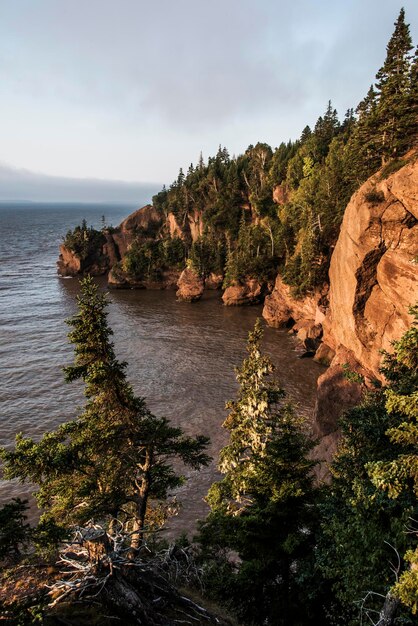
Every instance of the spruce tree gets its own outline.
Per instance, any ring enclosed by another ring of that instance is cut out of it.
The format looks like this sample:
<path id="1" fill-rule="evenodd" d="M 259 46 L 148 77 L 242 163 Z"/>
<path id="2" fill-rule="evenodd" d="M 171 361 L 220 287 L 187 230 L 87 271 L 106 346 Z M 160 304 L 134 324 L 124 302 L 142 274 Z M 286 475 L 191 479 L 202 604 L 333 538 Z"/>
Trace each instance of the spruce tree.
<path id="1" fill-rule="evenodd" d="M 312 470 L 315 463 L 306 457 L 313 444 L 305 434 L 303 422 L 294 412 L 291 406 L 283 403 L 284 391 L 270 377 L 274 369 L 270 359 L 261 353 L 260 344 L 262 336 L 261 323 L 257 321 L 254 331 L 250 333 L 247 346 L 248 356 L 237 371 L 239 387 L 237 400 L 226 403 L 230 412 L 223 425 L 230 433 L 229 443 L 220 452 L 219 468 L 224 477 L 210 488 L 207 499 L 212 511 L 201 528 L 200 542 L 213 559 L 229 550 L 236 551 L 239 556 L 239 570 L 226 568 L 227 575 L 219 581 L 222 564 L 217 565 L 218 595 L 225 601 L 229 601 L 244 623 L 267 624 L 294 624 L 313 623 L 313 610 L 310 604 L 309 565 L 312 560 L 314 537 L 315 514 Z M 303 594 L 305 600 L 303 608 L 299 603 Z M 300 586 L 304 576 L 305 589 Z M 316 579 L 317 593 L 320 585 Z"/>
<path id="2" fill-rule="evenodd" d="M 410 129 L 410 143 L 411 147 L 416 146 L 418 142 L 418 46 L 417 46 L 411 66 L 409 86 L 409 100 L 410 122 L 411 122 Z"/>
<path id="3" fill-rule="evenodd" d="M 385 444 L 395 453 L 393 460 L 379 460 L 371 462 L 367 466 L 372 481 L 381 492 L 387 493 L 390 499 L 401 505 L 407 499 L 411 499 L 416 509 L 415 514 L 410 514 L 410 531 L 408 535 L 408 549 L 404 558 L 409 564 L 392 590 L 392 594 L 397 597 L 416 614 L 418 610 L 418 550 L 417 546 L 418 532 L 416 513 L 418 509 L 418 305 L 411 309 L 414 319 L 411 327 L 399 341 L 395 342 L 393 355 L 386 353 L 383 370 L 389 384 L 385 391 L 385 407 L 388 414 L 392 419 L 392 423 L 386 432 L 388 439 Z"/>
<path id="4" fill-rule="evenodd" d="M 183 435 L 181 429 L 172 427 L 167 419 L 154 417 L 147 408 L 143 398 L 135 396 L 126 378 L 126 363 L 117 359 L 110 339 L 113 333 L 107 322 L 107 300 L 90 277 L 81 280 L 81 294 L 78 298 L 78 313 L 67 322 L 71 328 L 69 339 L 75 348 L 75 363 L 65 368 L 65 377 L 68 382 L 80 379 L 85 383 L 86 406 L 78 419 L 62 424 L 56 431 L 46 433 L 39 442 L 19 434 L 13 451 L 1 450 L 6 478 L 33 482 L 39 486 L 36 496 L 39 506 L 46 510 L 46 517 L 67 525 L 73 523 L 86 523 L 89 519 L 106 520 L 119 516 L 131 523 L 137 531 L 133 542 L 136 548 L 142 538 L 150 499 L 164 500 L 169 490 L 181 484 L 184 478 L 177 474 L 170 462 L 171 457 L 176 457 L 195 469 L 207 464 L 209 458 L 203 453 L 208 440 L 204 437 L 189 438 Z"/>
<path id="5" fill-rule="evenodd" d="M 395 29 L 388 43 L 385 62 L 376 75 L 378 96 L 377 116 L 378 124 L 378 151 L 383 163 L 388 159 L 401 155 L 410 147 L 411 113 L 409 105 L 410 53 L 412 46 L 412 42 L 409 29 L 409 25 L 405 23 L 405 12 L 402 7 L 395 25 Z"/>
<path id="6" fill-rule="evenodd" d="M 382 371 L 388 381 L 386 386 L 367 395 L 361 405 L 347 412 L 341 419 L 342 438 L 331 468 L 333 479 L 326 499 L 322 507 L 322 524 L 323 532 L 318 551 L 318 557 L 325 575 L 330 578 L 337 598 L 348 613 L 343 623 L 358 624 L 360 606 L 379 612 L 383 604 L 382 597 L 398 597 L 413 610 L 417 609 L 418 581 L 414 564 L 418 562 L 418 554 L 415 550 L 416 536 L 406 531 L 418 512 L 417 496 L 418 492 L 418 308 L 414 307 L 415 323 L 394 346 L 394 353 L 385 355 Z M 409 547 L 406 557 L 411 563 L 400 578 L 399 583 L 392 588 L 395 581 L 392 563 L 396 563 L 396 551 L 402 556 Z M 399 619 L 406 624 L 410 623 L 407 610 Z M 372 592 L 366 604 L 362 602 L 368 591 Z"/>

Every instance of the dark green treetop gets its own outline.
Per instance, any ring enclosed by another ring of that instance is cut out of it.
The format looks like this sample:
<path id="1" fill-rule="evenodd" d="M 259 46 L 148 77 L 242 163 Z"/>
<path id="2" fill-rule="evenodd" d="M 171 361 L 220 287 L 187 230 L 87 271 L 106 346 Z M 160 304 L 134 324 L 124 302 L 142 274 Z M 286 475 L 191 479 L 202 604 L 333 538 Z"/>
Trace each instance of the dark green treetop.
<path id="1" fill-rule="evenodd" d="M 308 565 L 311 561 L 315 522 L 313 477 L 312 470 L 315 464 L 307 455 L 313 444 L 304 431 L 303 423 L 289 404 L 283 404 L 284 392 L 271 377 L 274 369 L 271 359 L 261 353 L 260 343 L 262 336 L 261 323 L 257 321 L 254 331 L 250 333 L 247 346 L 248 356 L 236 371 L 239 388 L 237 399 L 226 404 L 230 412 L 223 425 L 230 433 L 229 443 L 220 452 L 219 468 L 224 478 L 211 486 L 206 499 L 212 511 L 201 527 L 200 542 L 215 560 L 226 550 L 236 551 L 240 559 L 240 566 L 231 571 L 218 564 L 217 572 L 227 571 L 226 577 L 216 595 L 230 604 L 244 623 L 284 624 L 309 623 L 308 614 L 312 609 L 309 598 L 311 580 Z M 305 584 L 304 619 L 300 616 L 301 579 Z M 315 580 L 316 592 L 321 585 Z"/>
<path id="2" fill-rule="evenodd" d="M 143 398 L 135 396 L 125 374 L 126 364 L 116 358 L 113 344 L 110 339 L 113 333 L 107 322 L 107 300 L 89 276 L 81 281 L 81 294 L 78 298 L 78 313 L 68 321 L 72 329 L 68 337 L 75 347 L 75 363 L 65 368 L 66 381 L 83 380 L 87 402 L 78 419 L 62 424 L 56 431 L 46 433 L 38 443 L 19 434 L 13 451 L 1 450 L 6 478 L 17 478 L 21 481 L 31 481 L 39 486 L 36 496 L 39 506 L 46 510 L 46 515 L 66 525 L 73 523 L 84 523 L 92 518 L 101 520 L 119 516 L 133 520 L 140 533 L 144 527 L 150 499 L 164 500 L 168 491 L 183 482 L 183 477 L 176 472 L 170 462 L 171 457 L 180 458 L 184 463 L 196 469 L 209 462 L 204 450 L 208 442 L 206 437 L 186 437 L 179 428 L 172 427 L 167 419 L 154 417 L 147 408 Z"/>

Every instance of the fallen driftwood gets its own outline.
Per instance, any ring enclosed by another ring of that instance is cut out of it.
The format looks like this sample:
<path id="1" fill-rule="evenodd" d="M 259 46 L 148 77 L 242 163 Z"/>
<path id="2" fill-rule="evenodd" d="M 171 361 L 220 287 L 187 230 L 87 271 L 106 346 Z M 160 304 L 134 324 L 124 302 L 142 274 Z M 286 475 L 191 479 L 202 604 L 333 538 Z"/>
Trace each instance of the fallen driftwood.
<path id="1" fill-rule="evenodd" d="M 163 626 L 211 624 L 225 625 L 229 622 L 213 615 L 196 603 L 180 594 L 162 573 L 160 559 L 151 557 L 145 549 L 133 554 L 129 547 L 128 539 L 122 532 L 110 537 L 101 527 L 93 526 L 89 529 L 78 529 L 73 543 L 68 544 L 61 552 L 59 562 L 61 577 L 49 589 L 50 602 L 49 607 L 51 614 L 57 614 L 67 603 L 93 603 L 110 615 L 126 624 L 138 624 L 150 626 Z"/>

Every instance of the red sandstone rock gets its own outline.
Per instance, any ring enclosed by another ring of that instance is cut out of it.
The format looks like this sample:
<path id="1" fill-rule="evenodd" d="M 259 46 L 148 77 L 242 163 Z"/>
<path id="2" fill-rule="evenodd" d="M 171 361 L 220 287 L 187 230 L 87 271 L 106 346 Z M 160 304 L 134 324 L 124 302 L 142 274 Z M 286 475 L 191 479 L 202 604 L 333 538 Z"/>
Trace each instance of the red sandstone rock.
<path id="1" fill-rule="evenodd" d="M 189 268 L 185 268 L 181 274 L 177 283 L 178 287 L 176 294 L 179 300 L 189 302 L 194 302 L 199 300 L 203 294 L 204 286 L 204 281 L 195 271 Z"/>
<path id="2" fill-rule="evenodd" d="M 338 241 L 331 260 L 330 273 L 330 318 L 324 326 L 325 331 L 324 340 L 338 352 L 342 346 L 351 350 L 358 362 L 378 376 L 382 349 L 390 351 L 392 341 L 399 339 L 412 322 L 407 309 L 418 301 L 418 278 L 416 260 L 418 253 L 418 162 L 414 161 L 393 174 L 386 180 L 380 181 L 377 175 L 370 178 L 353 196 L 346 209 Z M 381 202 L 367 202 L 367 195 L 371 192 L 382 192 L 385 199 Z"/>
<path id="3" fill-rule="evenodd" d="M 57 262 L 57 270 L 60 276 L 75 276 L 81 273 L 81 259 L 63 244 L 61 244 L 59 249 L 60 251 L 59 258 Z"/>
<path id="4" fill-rule="evenodd" d="M 245 284 L 231 286 L 226 289 L 222 297 L 225 306 L 235 306 L 256 304 L 262 301 L 265 292 L 264 287 L 257 279 L 248 279 Z"/>
<path id="5" fill-rule="evenodd" d="M 217 290 L 222 288 L 222 286 L 224 278 L 222 274 L 219 274 L 211 273 L 205 282 L 205 289 L 212 290 Z"/>

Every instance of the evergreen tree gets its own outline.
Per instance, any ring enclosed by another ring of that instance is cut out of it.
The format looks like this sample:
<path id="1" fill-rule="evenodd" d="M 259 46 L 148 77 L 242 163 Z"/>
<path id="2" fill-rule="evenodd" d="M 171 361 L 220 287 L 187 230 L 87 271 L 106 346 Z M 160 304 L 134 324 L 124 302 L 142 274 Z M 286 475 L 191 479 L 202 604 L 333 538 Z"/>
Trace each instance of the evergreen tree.
<path id="1" fill-rule="evenodd" d="M 409 25 L 405 23 L 405 12 L 402 7 L 395 25 L 395 29 L 387 45 L 387 53 L 385 62 L 376 75 L 378 95 L 377 117 L 378 121 L 378 150 L 383 163 L 389 158 L 395 157 L 404 153 L 410 145 L 410 130 L 416 123 L 409 106 L 410 54 L 412 47 L 412 42 L 409 29 Z"/>
<path id="2" fill-rule="evenodd" d="M 168 491 L 183 482 L 183 477 L 177 474 L 170 462 L 171 457 L 178 457 L 186 464 L 196 469 L 208 463 L 208 457 L 203 453 L 208 440 L 202 436 L 195 438 L 185 437 L 180 429 L 171 427 L 167 419 L 154 417 L 147 408 L 143 398 L 135 396 L 126 378 L 126 363 L 117 360 L 110 337 L 113 333 L 107 322 L 107 299 L 98 290 L 91 277 L 81 280 L 81 294 L 78 298 L 79 312 L 67 322 L 71 327 L 68 340 L 75 345 L 75 363 L 65 368 L 65 377 L 68 382 L 80 379 L 84 382 L 87 401 L 84 410 L 78 418 L 62 425 L 54 432 L 46 433 L 39 442 L 17 435 L 15 450 L 1 450 L 6 478 L 32 482 L 40 486 L 36 496 L 39 506 L 46 509 L 46 519 L 55 519 L 63 524 L 84 523 L 92 518 L 102 520 L 121 515 L 138 530 L 133 542 L 136 547 L 141 540 L 150 499 L 164 500 Z"/>
<path id="3" fill-rule="evenodd" d="M 411 137 L 410 146 L 416 146 L 418 141 L 418 45 L 411 65 L 409 92 L 409 106 L 411 126 L 410 129 Z"/>
<path id="4" fill-rule="evenodd" d="M 382 605 L 382 596 L 388 594 L 399 598 L 414 611 L 417 607 L 418 581 L 414 565 L 417 561 L 416 537 L 406 532 L 411 520 L 416 518 L 418 507 L 417 499 L 418 487 L 418 426 L 418 308 L 414 308 L 415 322 L 399 342 L 395 342 L 395 350 L 392 355 L 386 354 L 382 369 L 388 384 L 384 389 L 368 394 L 361 405 L 349 411 L 341 420 L 342 440 L 331 467 L 333 480 L 322 510 L 323 533 L 318 552 L 323 571 L 333 582 L 333 588 L 337 598 L 351 617 L 346 616 L 343 623 L 358 624 L 358 609 L 369 590 L 374 593 L 369 596 L 367 607 L 378 612 Z M 409 547 L 406 557 L 412 564 L 403 574 L 393 590 L 394 576 L 390 563 L 397 559 L 394 549 L 402 556 Z M 400 623 L 411 623 L 405 613 Z"/>
<path id="5" fill-rule="evenodd" d="M 389 383 L 385 391 L 385 407 L 388 415 L 392 417 L 392 425 L 385 431 L 390 443 L 388 447 L 395 452 L 393 460 L 376 460 L 367 465 L 371 478 L 379 490 L 387 493 L 390 499 L 400 504 L 407 498 L 412 499 L 418 509 L 418 342 L 418 305 L 410 309 L 415 318 L 411 327 L 399 341 L 394 343 L 394 353 L 385 355 L 383 371 Z M 418 550 L 417 546 L 418 531 L 414 515 L 410 514 L 412 520 L 412 528 L 409 534 L 409 549 L 404 557 L 410 565 L 402 574 L 392 593 L 411 609 L 414 615 L 418 612 Z"/>
<path id="6" fill-rule="evenodd" d="M 240 385 L 237 400 L 226 403 L 230 412 L 223 425 L 230 433 L 229 444 L 220 452 L 219 467 L 224 479 L 212 485 L 206 498 L 212 511 L 201 528 L 200 539 L 206 551 L 212 550 L 212 558 L 226 550 L 236 551 L 240 558 L 238 571 L 228 570 L 218 594 L 225 601 L 229 599 L 239 616 L 247 624 L 295 624 L 314 623 L 310 595 L 312 579 L 309 574 L 314 541 L 313 528 L 315 521 L 312 469 L 315 464 L 306 457 L 313 444 L 304 433 L 302 421 L 295 414 L 291 406 L 282 402 L 284 392 L 270 376 L 274 368 L 269 358 L 261 354 L 260 345 L 262 336 L 261 323 L 257 321 L 254 331 L 250 333 L 247 348 L 248 356 L 237 371 L 237 379 Z M 316 579 L 316 593 L 321 585 Z M 303 607 L 299 604 L 303 594 L 304 600 Z"/>
<path id="7" fill-rule="evenodd" d="M 28 543 L 30 538 L 30 527 L 26 522 L 27 518 L 26 514 L 28 507 L 28 501 L 18 498 L 14 498 L 0 508 L 0 561 L 10 554 L 16 555 L 20 554 L 21 547 Z"/>
<path id="8" fill-rule="evenodd" d="M 393 459 L 394 451 L 387 446 L 385 432 L 393 422 L 385 409 L 383 394 L 378 390 L 366 396 L 361 405 L 349 411 L 340 419 L 341 441 L 331 466 L 332 480 L 331 485 L 321 506 L 321 521 L 322 531 L 317 551 L 318 562 L 324 574 L 331 582 L 333 594 L 338 603 L 334 608 L 336 623 L 342 626 L 357 626 L 361 619 L 361 610 L 368 591 L 372 592 L 363 607 L 376 612 L 381 608 L 383 596 L 388 592 L 394 580 L 391 564 L 396 558 L 394 548 L 402 553 L 406 546 L 405 525 L 414 508 L 410 498 L 404 497 L 401 502 L 391 501 L 385 493 L 377 493 L 365 466 L 370 460 Z"/>

